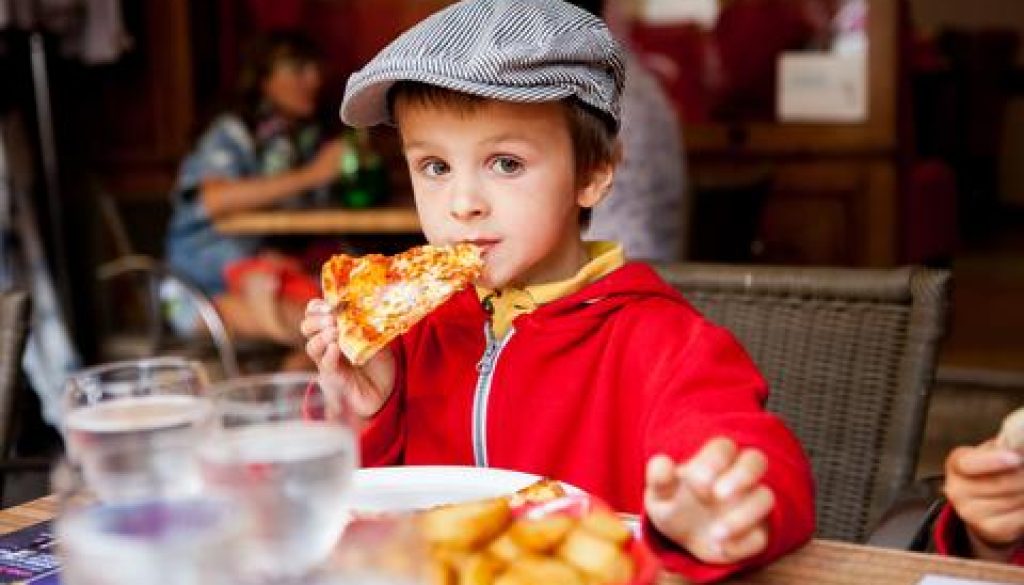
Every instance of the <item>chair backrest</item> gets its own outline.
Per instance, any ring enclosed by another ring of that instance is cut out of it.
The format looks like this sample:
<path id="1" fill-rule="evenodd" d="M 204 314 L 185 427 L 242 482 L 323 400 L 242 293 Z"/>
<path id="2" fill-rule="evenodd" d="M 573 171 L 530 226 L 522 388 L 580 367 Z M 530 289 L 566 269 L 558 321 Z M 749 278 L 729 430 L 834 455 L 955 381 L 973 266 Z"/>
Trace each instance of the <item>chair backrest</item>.
<path id="1" fill-rule="evenodd" d="M 16 393 L 24 350 L 28 332 L 31 306 L 30 300 L 26 292 L 16 289 L 0 292 L 0 442 L 0 459 L 8 457 L 14 440 L 13 417 L 16 401 Z"/>
<path id="2" fill-rule="evenodd" d="M 108 282 L 120 278 L 134 278 L 136 286 L 141 287 L 140 295 L 146 330 L 142 342 L 134 342 L 144 357 L 165 353 L 179 344 L 184 351 L 202 351 L 199 340 L 191 336 L 183 340 L 173 338 L 180 337 L 166 322 L 164 302 L 161 296 L 161 288 L 171 285 L 192 308 L 192 312 L 203 326 L 213 344 L 224 377 L 229 378 L 238 376 L 240 372 L 236 345 L 217 309 L 207 295 L 164 263 L 144 255 L 133 254 L 124 256 L 100 266 L 97 271 L 99 281 Z M 196 333 L 201 334 L 201 330 L 197 328 Z"/>
<path id="3" fill-rule="evenodd" d="M 944 331 L 949 290 L 949 272 L 914 268 L 882 269 L 779 267 L 679 264 L 658 267 L 660 274 L 711 320 L 731 330 L 744 345 L 772 387 L 767 407 L 782 416 L 801 440 L 811 460 L 817 485 L 818 536 L 861 543 L 901 487 L 912 481 L 935 367 L 937 344 Z"/>

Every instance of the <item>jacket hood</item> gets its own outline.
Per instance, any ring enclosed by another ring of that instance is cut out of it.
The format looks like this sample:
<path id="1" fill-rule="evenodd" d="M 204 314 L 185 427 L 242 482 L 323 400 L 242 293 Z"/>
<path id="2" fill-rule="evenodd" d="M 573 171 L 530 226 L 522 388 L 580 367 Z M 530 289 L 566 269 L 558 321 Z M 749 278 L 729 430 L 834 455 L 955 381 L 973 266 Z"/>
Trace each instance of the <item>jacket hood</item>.
<path id="1" fill-rule="evenodd" d="M 628 263 L 572 294 L 541 306 L 531 313 L 521 316 L 515 320 L 515 328 L 538 326 L 542 327 L 583 326 L 590 322 L 595 324 L 628 305 L 647 300 L 660 299 L 664 301 L 690 307 L 680 293 L 665 281 L 647 264 L 636 262 Z M 441 319 L 468 320 L 476 326 L 487 317 L 474 291 L 468 290 L 457 295 L 436 313 Z"/>

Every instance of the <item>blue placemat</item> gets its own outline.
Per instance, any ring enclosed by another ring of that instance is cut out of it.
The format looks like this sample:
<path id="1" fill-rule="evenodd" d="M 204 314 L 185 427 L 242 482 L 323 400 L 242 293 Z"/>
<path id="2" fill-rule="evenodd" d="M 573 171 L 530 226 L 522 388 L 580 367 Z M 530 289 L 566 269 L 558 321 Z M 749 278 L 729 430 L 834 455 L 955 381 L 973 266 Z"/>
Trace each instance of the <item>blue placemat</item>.
<path id="1" fill-rule="evenodd" d="M 43 584 L 52 585 L 58 582 L 56 577 L 59 567 L 51 521 L 44 521 L 4 535 L 0 535 L 0 584 L 16 583 L 30 581 L 34 584 Z"/>

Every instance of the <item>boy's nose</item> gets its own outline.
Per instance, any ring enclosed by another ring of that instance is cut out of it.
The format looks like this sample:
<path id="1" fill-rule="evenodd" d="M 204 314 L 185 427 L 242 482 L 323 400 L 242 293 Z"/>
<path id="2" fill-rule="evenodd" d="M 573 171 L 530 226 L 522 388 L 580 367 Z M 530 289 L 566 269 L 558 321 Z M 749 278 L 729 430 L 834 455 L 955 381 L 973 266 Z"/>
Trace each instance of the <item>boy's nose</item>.
<path id="1" fill-rule="evenodd" d="M 455 186 L 450 202 L 450 214 L 455 220 L 463 221 L 482 218 L 486 216 L 488 212 L 488 208 L 485 199 L 481 197 L 477 186 L 469 184 L 461 184 Z"/>

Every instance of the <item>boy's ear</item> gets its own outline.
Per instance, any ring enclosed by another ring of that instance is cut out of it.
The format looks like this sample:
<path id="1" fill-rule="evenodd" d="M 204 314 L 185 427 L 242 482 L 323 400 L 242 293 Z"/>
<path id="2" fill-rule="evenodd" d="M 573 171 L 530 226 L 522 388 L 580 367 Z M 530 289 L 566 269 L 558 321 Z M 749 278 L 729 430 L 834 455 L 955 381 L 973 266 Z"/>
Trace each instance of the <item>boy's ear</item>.
<path id="1" fill-rule="evenodd" d="M 621 141 L 616 140 L 612 159 L 599 165 L 591 171 L 588 182 L 577 192 L 577 204 L 583 208 L 592 208 L 602 201 L 610 192 L 614 179 L 616 169 L 622 157 L 622 150 Z"/>

